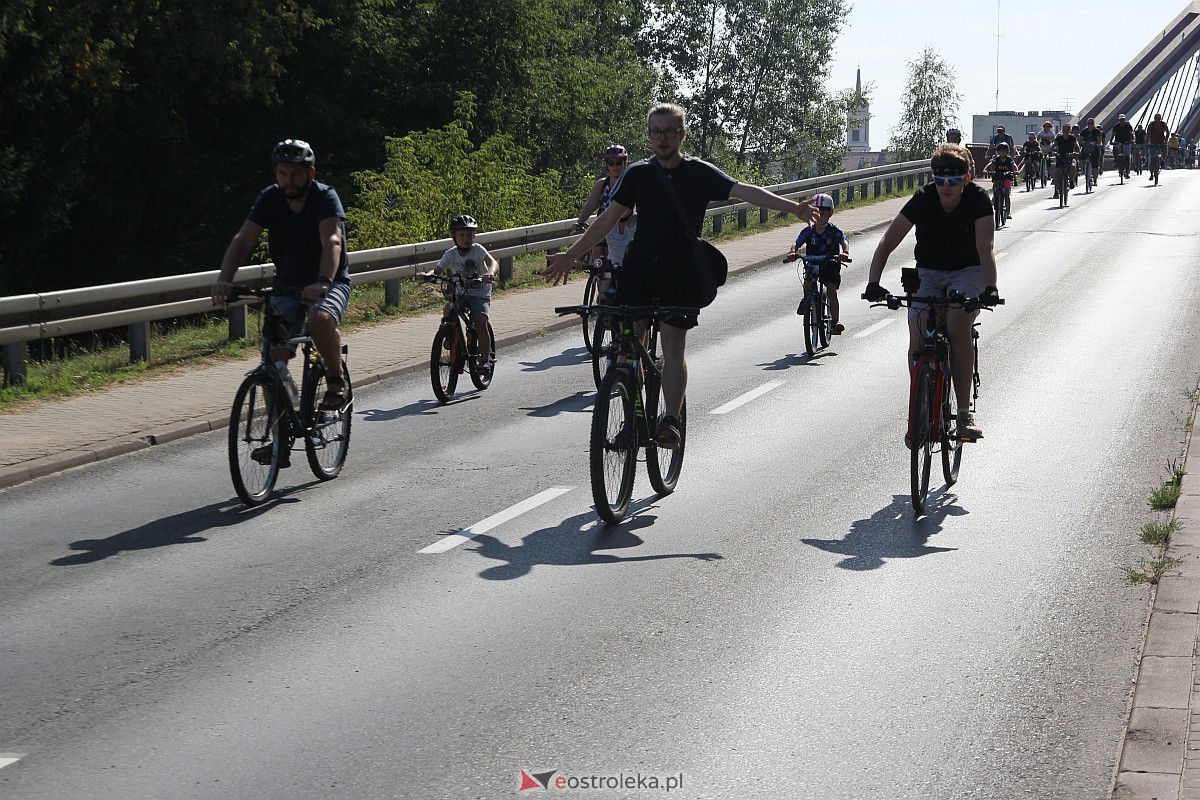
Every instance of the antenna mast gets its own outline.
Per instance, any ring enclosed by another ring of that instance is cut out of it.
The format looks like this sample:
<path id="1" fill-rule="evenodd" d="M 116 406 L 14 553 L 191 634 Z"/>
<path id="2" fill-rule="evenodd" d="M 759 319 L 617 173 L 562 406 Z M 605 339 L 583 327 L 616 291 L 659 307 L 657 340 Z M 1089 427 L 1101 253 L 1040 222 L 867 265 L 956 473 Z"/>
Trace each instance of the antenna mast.
<path id="1" fill-rule="evenodd" d="M 996 86 L 994 110 L 1000 110 L 999 99 L 1000 69 L 1000 40 L 1001 36 L 1000 21 L 1000 0 L 997 0 L 996 42 Z"/>

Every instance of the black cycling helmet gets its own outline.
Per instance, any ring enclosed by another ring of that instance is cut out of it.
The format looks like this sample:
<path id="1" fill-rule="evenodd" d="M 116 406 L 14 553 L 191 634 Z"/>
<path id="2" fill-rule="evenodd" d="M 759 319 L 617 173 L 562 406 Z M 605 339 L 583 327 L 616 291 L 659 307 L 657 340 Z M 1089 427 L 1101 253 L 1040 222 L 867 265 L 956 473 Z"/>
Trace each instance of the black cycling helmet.
<path id="1" fill-rule="evenodd" d="M 466 214 L 462 214 L 454 216 L 450 222 L 450 231 L 461 230 L 476 230 L 478 227 L 476 220 L 471 216 Z"/>
<path id="2" fill-rule="evenodd" d="M 315 166 L 315 155 L 313 150 L 307 142 L 297 139 L 290 139 L 279 142 L 273 149 L 271 160 L 272 165 L 283 163 L 300 163 L 311 167 Z"/>

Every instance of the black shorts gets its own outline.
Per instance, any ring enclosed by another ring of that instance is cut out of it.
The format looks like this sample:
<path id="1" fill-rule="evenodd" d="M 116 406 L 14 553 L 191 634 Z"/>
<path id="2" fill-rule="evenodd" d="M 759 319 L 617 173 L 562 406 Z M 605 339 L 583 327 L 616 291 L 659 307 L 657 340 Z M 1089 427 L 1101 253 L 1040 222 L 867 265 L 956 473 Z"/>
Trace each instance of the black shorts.
<path id="1" fill-rule="evenodd" d="M 696 282 L 694 268 L 690 262 L 660 257 L 649 261 L 624 261 L 617 284 L 616 303 L 622 305 L 658 305 L 700 306 L 695 296 Z M 664 320 L 668 325 L 688 330 L 698 325 L 698 314 L 671 317 Z"/>
<path id="2" fill-rule="evenodd" d="M 817 272 L 817 278 L 828 288 L 836 289 L 840 288 L 841 278 L 841 267 L 842 265 L 840 261 L 827 260 L 821 263 Z M 810 270 L 809 275 L 813 273 Z"/>

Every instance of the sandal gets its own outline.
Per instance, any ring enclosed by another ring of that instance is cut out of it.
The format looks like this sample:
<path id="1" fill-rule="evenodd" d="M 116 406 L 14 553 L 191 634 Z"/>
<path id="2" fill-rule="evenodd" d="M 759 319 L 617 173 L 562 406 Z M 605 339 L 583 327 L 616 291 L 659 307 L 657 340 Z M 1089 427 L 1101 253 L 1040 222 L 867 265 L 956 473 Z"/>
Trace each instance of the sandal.
<path id="1" fill-rule="evenodd" d="M 680 423 L 675 417 L 669 416 L 664 416 L 660 422 L 656 432 L 655 439 L 657 445 L 665 449 L 679 449 L 681 442 Z"/>
<path id="2" fill-rule="evenodd" d="M 320 410 L 327 411 L 339 411 L 344 407 L 349 397 L 349 387 L 346 381 L 340 378 L 327 377 L 327 389 L 319 405 Z"/>

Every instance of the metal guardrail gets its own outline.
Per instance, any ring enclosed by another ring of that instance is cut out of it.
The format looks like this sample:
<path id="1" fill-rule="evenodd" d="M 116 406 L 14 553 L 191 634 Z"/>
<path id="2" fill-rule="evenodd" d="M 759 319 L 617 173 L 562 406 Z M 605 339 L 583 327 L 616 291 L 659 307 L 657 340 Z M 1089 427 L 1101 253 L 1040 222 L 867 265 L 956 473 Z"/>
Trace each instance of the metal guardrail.
<path id="1" fill-rule="evenodd" d="M 6 384 L 24 380 L 26 343 L 86 332 L 127 327 L 132 361 L 150 359 L 150 323 L 212 311 L 210 292 L 220 270 L 213 270 L 166 277 L 52 292 L 0 298 L 0 340 Z M 387 303 L 399 303 L 399 281 L 435 264 L 453 242 L 447 239 L 350 252 L 348 256 L 352 282 L 357 285 L 384 282 Z M 910 187 L 923 181 L 929 162 L 920 160 L 804 179 L 765 188 L 786 197 L 806 196 L 821 191 L 850 198 L 889 193 L 895 180 Z M 571 232 L 574 220 L 565 220 L 479 234 L 478 239 L 501 263 L 502 278 L 510 275 L 513 257 L 567 247 L 579 237 Z M 720 233 L 725 215 L 737 213 L 739 227 L 746 227 L 749 203 L 711 203 L 706 215 L 713 219 L 714 233 Z M 272 264 L 244 266 L 235 273 L 234 282 L 247 283 L 269 280 L 273 274 Z M 229 309 L 230 334 L 234 339 L 246 335 L 245 304 Z M 760 217 L 764 222 L 769 212 L 760 208 Z"/>

